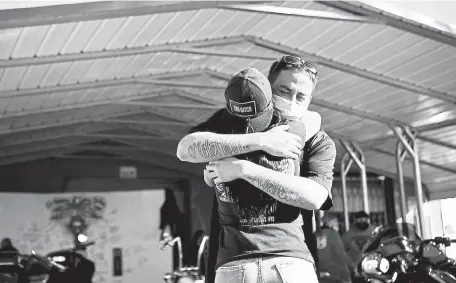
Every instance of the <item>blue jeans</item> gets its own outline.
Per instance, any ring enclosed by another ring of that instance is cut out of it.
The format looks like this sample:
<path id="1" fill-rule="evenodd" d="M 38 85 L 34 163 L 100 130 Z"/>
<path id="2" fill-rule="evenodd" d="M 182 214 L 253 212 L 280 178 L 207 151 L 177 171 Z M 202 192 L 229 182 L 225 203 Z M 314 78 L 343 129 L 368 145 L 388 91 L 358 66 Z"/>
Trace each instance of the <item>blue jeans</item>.
<path id="1" fill-rule="evenodd" d="M 292 257 L 264 257 L 262 258 L 256 258 L 234 261 L 223 265 L 216 270 L 215 283 L 299 283 L 318 283 L 318 279 L 316 273 L 313 263 L 306 260 Z"/>

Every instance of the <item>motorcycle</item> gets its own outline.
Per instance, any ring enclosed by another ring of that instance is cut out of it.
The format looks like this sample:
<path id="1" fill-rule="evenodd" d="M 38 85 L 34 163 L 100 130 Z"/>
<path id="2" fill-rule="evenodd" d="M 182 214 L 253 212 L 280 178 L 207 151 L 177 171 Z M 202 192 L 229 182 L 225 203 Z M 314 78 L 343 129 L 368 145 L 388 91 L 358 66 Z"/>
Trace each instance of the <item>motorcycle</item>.
<path id="1" fill-rule="evenodd" d="M 33 249 L 30 254 L 8 253 L 0 253 L 0 283 L 51 283 L 72 282 L 75 273 L 81 273 L 81 267 L 76 270 L 75 261 L 80 262 L 91 262 L 78 252 L 95 243 L 93 242 L 79 241 L 76 247 L 49 253 L 47 256 L 38 255 Z M 91 270 L 84 270 L 84 274 L 90 274 Z M 81 283 L 89 282 L 90 279 L 79 282 Z M 93 270 L 91 274 L 93 276 Z"/>
<path id="2" fill-rule="evenodd" d="M 10 253 L 8 254 L 2 253 L 0 263 L 0 283 L 48 283 L 51 277 L 51 270 L 56 270 L 57 272 L 64 271 L 66 268 L 51 260 L 38 256 L 33 250 L 30 255 L 26 254 Z"/>
<path id="3" fill-rule="evenodd" d="M 204 274 L 202 273 L 201 266 L 202 258 L 207 242 L 209 238 L 207 235 L 203 237 L 199 246 L 197 255 L 196 266 L 183 266 L 183 255 L 182 242 L 180 237 L 175 237 L 174 239 L 167 234 L 160 243 L 160 249 L 162 250 L 168 247 L 173 247 L 177 245 L 179 260 L 177 269 L 171 272 L 167 272 L 164 276 L 164 281 L 167 283 L 182 283 L 186 282 L 193 283 L 197 283 L 204 282 Z"/>
<path id="4" fill-rule="evenodd" d="M 449 246 L 456 241 L 443 237 L 437 237 L 433 239 L 421 240 L 401 235 L 397 226 L 382 226 L 374 230 L 372 239 L 365 245 L 363 255 L 361 262 L 358 266 L 358 272 L 365 281 L 373 283 L 456 283 L 456 262 L 445 255 L 440 248 L 442 246 Z"/>

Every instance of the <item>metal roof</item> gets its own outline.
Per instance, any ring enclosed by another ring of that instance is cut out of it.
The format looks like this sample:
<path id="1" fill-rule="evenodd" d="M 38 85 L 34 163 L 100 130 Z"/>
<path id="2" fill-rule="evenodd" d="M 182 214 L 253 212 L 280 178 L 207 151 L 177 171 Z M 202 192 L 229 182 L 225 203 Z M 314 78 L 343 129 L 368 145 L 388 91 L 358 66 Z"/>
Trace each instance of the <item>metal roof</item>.
<path id="1" fill-rule="evenodd" d="M 112 157 L 141 160 L 169 167 L 190 174 L 200 174 L 194 167 L 178 162 L 175 156 L 177 141 L 192 126 L 204 120 L 224 104 L 223 89 L 230 75 L 247 66 L 255 66 L 266 73 L 271 62 L 284 54 L 298 55 L 319 65 L 319 81 L 311 108 L 322 115 L 324 127 L 337 142 L 339 163 L 343 150 L 337 139 L 351 140 L 362 147 L 369 171 L 390 176 L 396 175 L 395 154 L 396 139 L 389 125 L 410 126 L 416 130 L 421 164 L 422 179 L 431 198 L 456 197 L 456 139 L 456 34 L 450 25 L 429 25 L 357 2 L 217 2 L 111 2 L 107 1 L 0 11 L 0 166 L 49 157 L 62 157 L 77 152 L 92 151 L 112 153 Z M 406 160 L 404 164 L 404 176 L 413 177 L 412 164 Z M 95 143 L 106 140 L 120 142 L 123 146 Z"/>

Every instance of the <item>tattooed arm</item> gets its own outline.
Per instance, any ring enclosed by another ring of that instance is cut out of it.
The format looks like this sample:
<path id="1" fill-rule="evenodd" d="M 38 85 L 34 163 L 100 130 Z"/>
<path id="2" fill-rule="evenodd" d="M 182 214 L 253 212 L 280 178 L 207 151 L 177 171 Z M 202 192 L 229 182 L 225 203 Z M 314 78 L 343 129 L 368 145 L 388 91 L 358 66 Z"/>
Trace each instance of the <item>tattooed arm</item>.
<path id="1" fill-rule="evenodd" d="M 248 161 L 246 161 L 244 168 L 242 178 L 279 201 L 286 204 L 297 207 L 310 210 L 318 210 L 328 197 L 328 191 L 321 186 L 316 182 L 310 179 L 276 171 L 261 166 Z"/>
<path id="2" fill-rule="evenodd" d="M 177 150 L 177 157 L 183 161 L 195 163 L 200 163 L 207 162 L 250 152 L 260 150 L 258 134 L 220 134 L 208 132 L 196 132 L 186 136 L 179 142 Z"/>
<path id="3" fill-rule="evenodd" d="M 303 159 L 301 166 L 301 177 L 293 176 L 263 168 L 256 168 L 247 170 L 243 178 L 251 183 L 258 188 L 264 191 L 279 201 L 308 210 L 329 210 L 332 206 L 332 197 L 331 190 L 333 178 L 333 171 L 336 155 L 336 150 L 335 145 L 331 138 L 323 131 L 319 131 L 309 144 L 309 148 Z M 253 166 L 247 166 L 247 169 Z"/>

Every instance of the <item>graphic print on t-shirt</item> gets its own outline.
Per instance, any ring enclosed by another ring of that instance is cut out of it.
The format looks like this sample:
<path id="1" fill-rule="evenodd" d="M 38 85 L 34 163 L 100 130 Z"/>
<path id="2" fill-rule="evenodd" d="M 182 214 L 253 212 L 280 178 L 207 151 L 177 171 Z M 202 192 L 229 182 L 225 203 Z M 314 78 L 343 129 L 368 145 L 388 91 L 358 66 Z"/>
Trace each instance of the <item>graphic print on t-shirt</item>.
<path id="1" fill-rule="evenodd" d="M 219 203 L 219 208 L 224 215 L 236 213 L 239 220 L 239 225 L 244 226 L 260 225 L 277 223 L 278 221 L 293 217 L 294 213 L 288 213 L 291 207 L 287 208 L 269 195 L 244 180 L 237 180 L 227 183 L 223 183 L 216 186 L 216 190 Z M 270 169 L 293 175 L 295 171 L 295 164 L 292 159 L 288 159 L 269 157 L 263 153 L 255 153 L 255 155 L 252 154 L 246 155 L 246 159 Z M 287 213 L 290 215 L 284 216 Z M 295 220 L 290 218 L 290 221 Z"/>

